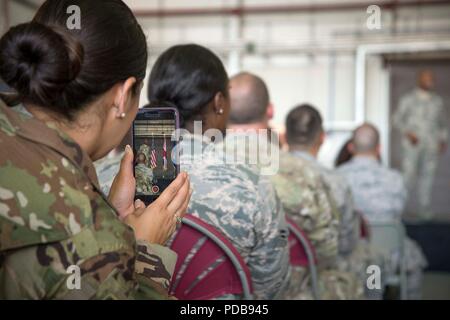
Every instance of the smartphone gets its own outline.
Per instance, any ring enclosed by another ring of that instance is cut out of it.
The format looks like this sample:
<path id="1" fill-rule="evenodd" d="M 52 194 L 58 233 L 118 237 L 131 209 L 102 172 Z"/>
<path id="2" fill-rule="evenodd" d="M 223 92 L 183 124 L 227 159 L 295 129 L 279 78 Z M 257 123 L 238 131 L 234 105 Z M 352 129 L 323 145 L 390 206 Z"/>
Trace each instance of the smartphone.
<path id="1" fill-rule="evenodd" d="M 179 128 L 179 115 L 176 108 L 164 107 L 159 107 L 152 104 L 152 108 L 144 107 L 140 109 L 133 123 L 134 174 L 136 181 L 135 199 L 139 199 L 147 205 L 154 201 L 177 176 L 180 171 L 177 150 L 176 146 L 178 142 L 174 131 Z"/>

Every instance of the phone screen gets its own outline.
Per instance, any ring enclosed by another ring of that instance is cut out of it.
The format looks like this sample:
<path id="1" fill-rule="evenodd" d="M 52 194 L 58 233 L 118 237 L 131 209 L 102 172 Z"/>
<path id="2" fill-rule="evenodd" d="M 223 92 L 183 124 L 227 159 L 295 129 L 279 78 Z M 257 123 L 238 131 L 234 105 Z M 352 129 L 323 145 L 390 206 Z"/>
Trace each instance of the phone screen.
<path id="1" fill-rule="evenodd" d="M 155 200 L 176 177 L 179 172 L 179 168 L 173 156 L 172 151 L 176 144 L 173 133 L 178 128 L 178 119 L 176 109 L 168 108 L 157 108 L 147 109 L 143 108 L 139 112 L 133 124 L 134 171 L 136 183 L 136 199 L 140 199 L 147 204 Z"/>

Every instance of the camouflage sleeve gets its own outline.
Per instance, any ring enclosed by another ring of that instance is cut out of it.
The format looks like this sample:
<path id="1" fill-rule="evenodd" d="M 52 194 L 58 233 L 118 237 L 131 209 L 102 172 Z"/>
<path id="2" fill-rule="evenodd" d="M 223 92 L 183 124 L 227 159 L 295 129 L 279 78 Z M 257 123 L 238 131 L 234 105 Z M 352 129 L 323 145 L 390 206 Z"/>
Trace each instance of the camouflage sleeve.
<path id="1" fill-rule="evenodd" d="M 335 264 L 338 253 L 339 231 L 339 223 L 340 215 L 335 202 L 331 195 L 330 191 L 318 175 L 315 179 L 311 179 L 310 184 L 307 188 L 308 192 L 304 191 L 301 195 L 302 206 L 300 210 L 300 214 L 293 216 L 294 219 L 303 229 L 307 234 L 315 249 L 318 261 L 320 267 L 327 268 Z"/>
<path id="2" fill-rule="evenodd" d="M 446 143 L 448 140 L 448 126 L 447 119 L 448 121 L 448 116 L 445 110 L 442 98 L 439 97 L 438 101 L 439 109 L 438 125 L 439 131 L 439 137 L 440 141 Z"/>
<path id="3" fill-rule="evenodd" d="M 403 134 L 406 133 L 406 125 L 405 127 L 406 121 L 405 121 L 407 111 L 409 107 L 409 99 L 410 101 L 409 94 L 404 96 L 403 96 L 400 101 L 399 105 L 393 116 L 393 123 L 392 121 L 393 126 Z"/>
<path id="4" fill-rule="evenodd" d="M 289 278 L 289 249 L 287 240 L 288 236 L 288 230 L 283 209 L 272 185 L 268 179 L 261 177 L 258 186 L 258 197 L 256 200 L 258 211 L 254 219 L 256 238 L 256 244 L 250 256 L 250 260 L 248 264 L 252 275 L 254 290 L 254 295 L 256 299 L 276 299 L 281 292 L 283 292 Z"/>
<path id="5" fill-rule="evenodd" d="M 147 299 L 152 296 L 154 299 L 167 297 L 167 293 L 170 285 L 170 281 L 175 268 L 177 257 L 176 253 L 163 246 L 148 243 L 144 241 L 138 241 L 137 250 L 137 255 L 135 265 L 135 271 L 139 285 L 139 289 L 136 298 L 143 299 Z M 155 289 L 160 294 L 155 296 Z"/>
<path id="6" fill-rule="evenodd" d="M 167 288 L 175 261 L 175 254 L 166 248 L 140 242 L 137 246 L 137 257 L 127 248 L 110 248 L 112 251 L 99 253 L 84 259 L 84 257 L 91 254 L 93 250 L 102 244 L 96 242 L 92 235 L 92 230 L 86 229 L 67 240 L 28 247 L 4 254 L 0 258 L 2 265 L 0 269 L 0 299 L 67 299 L 71 300 L 100 299 L 168 299 Z M 88 248 L 82 245 L 88 242 Z"/>
<path id="7" fill-rule="evenodd" d="M 339 254 L 344 255 L 350 254 L 354 249 L 358 243 L 359 235 L 359 217 L 356 212 L 354 208 L 352 195 L 348 186 L 343 194 L 343 204 L 339 208 L 341 215 L 339 237 Z"/>

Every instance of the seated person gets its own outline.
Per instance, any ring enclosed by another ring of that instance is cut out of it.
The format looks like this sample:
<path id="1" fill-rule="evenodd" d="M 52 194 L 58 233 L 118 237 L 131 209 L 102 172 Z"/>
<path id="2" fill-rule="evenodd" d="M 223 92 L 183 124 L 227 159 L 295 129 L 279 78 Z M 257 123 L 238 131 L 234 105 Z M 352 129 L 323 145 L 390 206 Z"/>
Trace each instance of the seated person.
<path id="1" fill-rule="evenodd" d="M 130 127 L 138 108 L 140 92 L 147 65 L 147 48 L 145 36 L 131 10 L 121 0 L 46 0 L 32 21 L 12 28 L 0 39 L 0 76 L 16 93 L 16 100 L 21 102 L 28 113 L 18 112 L 7 107 L 0 101 L 0 277 L 0 299 L 167 299 L 167 290 L 176 260 L 176 254 L 163 245 L 176 228 L 176 214 L 180 217 L 184 214 L 189 200 L 189 180 L 184 172 L 154 205 L 147 207 L 134 203 L 133 152 L 128 146 L 108 197 L 101 193 L 93 163 L 117 146 Z M 75 4 L 83 11 L 83 31 L 66 29 L 67 8 Z M 79 281 L 70 281 L 78 268 L 80 274 Z"/>
<path id="2" fill-rule="evenodd" d="M 269 180 L 245 165 L 225 165 L 221 152 L 204 132 L 214 132 L 217 139 L 224 133 L 228 118 L 230 105 L 228 87 L 228 76 L 220 59 L 208 49 L 197 45 L 180 45 L 169 48 L 158 58 L 150 74 L 148 96 L 150 101 L 167 102 L 177 107 L 181 118 L 182 134 L 180 164 L 182 169 L 188 172 L 194 190 L 189 208 L 189 212 L 215 227 L 227 237 L 238 251 L 250 269 L 255 299 L 274 299 L 279 297 L 289 278 L 289 264 L 288 231 L 283 209 Z"/>
<path id="3" fill-rule="evenodd" d="M 367 123 L 360 126 L 354 130 L 352 140 L 348 147 L 353 156 L 350 161 L 338 167 L 338 172 L 342 174 L 347 180 L 351 187 L 354 196 L 355 206 L 366 218 L 370 222 L 383 222 L 388 221 L 400 222 L 405 205 L 407 193 L 403 178 L 399 172 L 385 167 L 380 163 L 380 143 L 378 130 L 372 125 Z M 421 294 L 422 271 L 426 265 L 426 260 L 420 248 L 415 242 L 408 238 L 405 239 L 405 252 L 406 266 L 408 274 L 408 299 L 421 299 Z M 391 264 L 396 268 L 398 265 L 398 253 L 393 253 Z"/>
<path id="4" fill-rule="evenodd" d="M 303 104 L 291 110 L 287 117 L 286 124 L 287 138 L 290 154 L 297 158 L 305 161 L 319 172 L 327 186 L 330 190 L 340 212 L 339 231 L 339 242 L 338 253 L 339 251 L 338 268 L 341 270 L 357 274 L 360 279 L 362 287 L 366 288 L 367 275 L 366 270 L 369 265 L 375 264 L 379 266 L 383 265 L 383 260 L 368 243 L 360 239 L 360 214 L 355 210 L 353 200 L 352 192 L 349 185 L 343 176 L 334 170 L 328 169 L 317 160 L 317 156 L 325 139 L 325 133 L 322 124 L 322 118 L 318 110 L 309 104 Z M 382 298 L 382 292 L 378 290 L 376 297 L 373 290 L 367 290 L 366 294 L 372 298 Z"/>
<path id="5" fill-rule="evenodd" d="M 273 106 L 270 102 L 269 91 L 263 80 L 259 76 L 244 72 L 233 76 L 230 81 L 231 110 L 229 128 L 224 144 L 228 155 L 236 154 L 238 159 L 250 164 L 254 163 L 256 168 L 262 173 L 269 176 L 280 197 L 283 206 L 286 212 L 307 234 L 316 250 L 318 261 L 321 298 L 330 299 L 349 299 L 360 298 L 362 291 L 362 287 L 355 277 L 348 273 L 338 271 L 336 267 L 338 252 L 338 240 L 339 214 L 327 189 L 323 182 L 319 172 L 305 161 L 280 150 L 276 133 L 271 130 L 268 123 L 273 114 Z M 289 287 L 285 295 L 286 299 L 311 299 L 310 280 L 308 270 L 302 267 L 293 268 Z"/>

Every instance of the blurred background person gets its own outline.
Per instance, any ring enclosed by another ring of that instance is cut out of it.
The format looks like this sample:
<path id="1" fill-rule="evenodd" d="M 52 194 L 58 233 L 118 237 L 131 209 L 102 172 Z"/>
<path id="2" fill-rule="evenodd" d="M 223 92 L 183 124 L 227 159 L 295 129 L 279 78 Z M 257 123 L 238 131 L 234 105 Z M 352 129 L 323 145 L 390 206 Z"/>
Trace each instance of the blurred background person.
<path id="1" fill-rule="evenodd" d="M 322 145 L 326 137 L 322 124 L 322 118 L 318 110 L 311 105 L 307 104 L 302 104 L 292 109 L 289 113 L 286 120 L 286 126 L 287 140 L 290 154 L 300 159 L 304 160 L 311 166 L 319 172 L 330 190 L 340 212 L 339 231 L 339 261 L 338 265 L 340 270 L 350 272 L 358 275 L 362 287 L 366 288 L 367 275 L 366 270 L 369 265 L 375 264 L 382 267 L 382 260 L 376 252 L 364 241 L 360 237 L 360 215 L 354 207 L 352 192 L 349 185 L 343 176 L 334 170 L 327 168 L 317 160 L 317 156 Z M 381 299 L 383 293 L 379 290 L 367 290 L 366 293 L 368 297 Z"/>
<path id="2" fill-rule="evenodd" d="M 384 167 L 378 160 L 380 152 L 379 132 L 372 124 L 365 123 L 354 130 L 352 140 L 348 147 L 353 156 L 350 161 L 338 167 L 337 171 L 346 178 L 351 187 L 355 202 L 356 209 L 363 213 L 369 222 L 401 222 L 401 217 L 405 206 L 407 193 L 402 176 L 398 171 Z M 412 239 L 406 238 L 405 243 L 405 255 L 408 278 L 407 286 L 409 299 L 420 299 L 422 291 L 422 273 L 426 265 L 426 260 L 419 246 Z M 399 265 L 398 252 L 394 252 L 390 258 L 393 268 L 387 272 L 393 272 Z"/>
<path id="3" fill-rule="evenodd" d="M 256 170 L 262 170 L 270 160 L 280 166 L 270 176 L 286 212 L 308 236 L 316 250 L 320 272 L 319 273 L 320 294 L 322 299 L 353 299 L 360 298 L 363 286 L 352 274 L 337 270 L 340 215 L 332 197 L 325 186 L 318 171 L 305 160 L 297 158 L 280 150 L 277 141 L 271 141 L 268 121 L 273 114 L 273 105 L 270 101 L 269 91 L 262 78 L 247 72 L 242 72 L 230 78 L 230 92 L 231 106 L 230 117 L 225 144 L 229 153 L 237 152 L 239 159 L 248 162 L 255 160 Z M 308 299 L 312 298 L 309 286 L 309 273 L 303 268 L 294 266 L 288 290 L 284 297 L 288 299 Z M 350 233 L 345 229 L 345 241 L 356 242 L 356 239 L 348 239 Z M 352 249 L 347 247 L 355 245 L 345 243 L 346 251 Z"/>
<path id="4" fill-rule="evenodd" d="M 411 195 L 416 185 L 420 208 L 419 206 L 417 214 L 420 218 L 429 219 L 433 217 L 430 206 L 431 202 L 432 190 L 435 174 L 439 159 L 439 155 L 444 153 L 447 147 L 448 133 L 447 115 L 445 112 L 442 98 L 433 91 L 434 87 L 434 80 L 433 73 L 428 70 L 422 70 L 417 77 L 417 87 L 403 96 L 400 101 L 400 105 L 393 117 L 393 125 L 402 135 L 402 169 L 407 187 Z"/>

